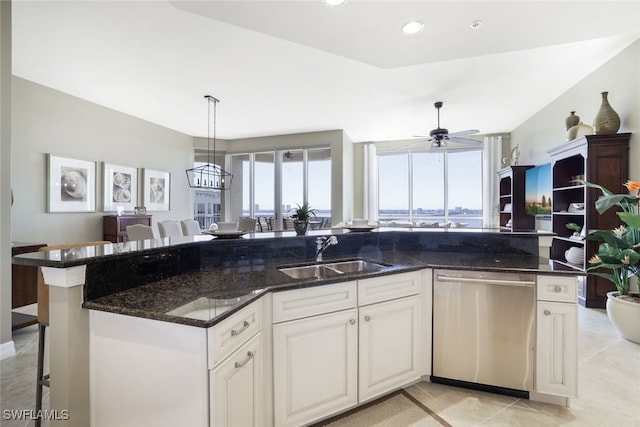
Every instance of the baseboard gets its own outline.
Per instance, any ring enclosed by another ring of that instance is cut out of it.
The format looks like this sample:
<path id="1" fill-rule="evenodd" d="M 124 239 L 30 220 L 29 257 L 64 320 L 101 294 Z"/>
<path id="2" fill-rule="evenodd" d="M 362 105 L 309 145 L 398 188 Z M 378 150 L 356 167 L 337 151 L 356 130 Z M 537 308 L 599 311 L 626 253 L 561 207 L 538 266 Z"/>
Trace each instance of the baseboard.
<path id="1" fill-rule="evenodd" d="M 550 395 L 539 393 L 532 391 L 529 398 L 530 400 L 544 403 L 557 405 L 568 408 L 570 407 L 570 399 L 566 397 Z"/>
<path id="2" fill-rule="evenodd" d="M 12 357 L 16 355 L 15 346 L 13 340 L 11 340 L 4 343 L 0 344 L 0 360 L 3 360 L 7 358 Z"/>

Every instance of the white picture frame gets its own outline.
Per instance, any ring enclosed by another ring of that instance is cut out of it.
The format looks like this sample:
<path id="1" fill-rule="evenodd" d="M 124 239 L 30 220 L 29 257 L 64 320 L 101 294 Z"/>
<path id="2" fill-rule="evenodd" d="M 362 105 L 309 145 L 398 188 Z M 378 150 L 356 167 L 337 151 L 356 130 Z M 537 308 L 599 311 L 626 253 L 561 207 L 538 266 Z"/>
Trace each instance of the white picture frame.
<path id="1" fill-rule="evenodd" d="M 170 211 L 170 172 L 146 168 L 143 168 L 143 204 L 146 208 L 147 211 Z"/>
<path id="2" fill-rule="evenodd" d="M 103 162 L 103 212 L 117 212 L 119 207 L 122 207 L 124 211 L 133 211 L 138 204 L 138 169 L 130 166 L 115 164 L 107 162 Z"/>
<path id="3" fill-rule="evenodd" d="M 47 165 L 48 172 L 47 195 L 47 207 L 49 213 L 92 212 L 96 212 L 96 162 L 92 161 L 60 156 L 49 153 Z"/>

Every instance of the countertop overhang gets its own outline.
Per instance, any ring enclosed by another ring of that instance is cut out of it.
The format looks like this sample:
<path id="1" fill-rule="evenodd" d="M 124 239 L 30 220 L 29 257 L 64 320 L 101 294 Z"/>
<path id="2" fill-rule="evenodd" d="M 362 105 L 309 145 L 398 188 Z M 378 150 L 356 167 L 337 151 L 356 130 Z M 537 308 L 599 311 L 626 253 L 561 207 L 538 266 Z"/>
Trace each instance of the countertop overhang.
<path id="1" fill-rule="evenodd" d="M 266 293 L 336 283 L 430 268 L 473 270 L 520 273 L 580 275 L 580 271 L 553 270 L 546 259 L 538 254 L 538 237 L 551 234 L 532 232 L 503 232 L 467 229 L 398 229 L 394 228 L 356 234 L 345 230 L 322 230 L 311 232 L 306 236 L 295 236 L 289 232 L 257 233 L 232 240 L 218 240 L 209 235 L 133 242 L 92 247 L 80 252 L 55 251 L 29 254 L 14 257 L 14 263 L 59 268 L 87 265 L 84 308 L 205 328 L 212 326 Z M 325 251 L 325 262 L 355 258 L 379 262 L 389 266 L 377 272 L 347 273 L 324 279 L 293 279 L 280 271 L 279 267 L 313 262 L 316 238 L 328 235 L 344 236 L 339 243 Z M 203 298 L 216 302 L 215 315 L 205 320 L 166 313 Z M 119 282 L 129 280 L 132 271 L 136 279 L 124 286 Z M 156 274 L 159 267 L 168 271 Z"/>

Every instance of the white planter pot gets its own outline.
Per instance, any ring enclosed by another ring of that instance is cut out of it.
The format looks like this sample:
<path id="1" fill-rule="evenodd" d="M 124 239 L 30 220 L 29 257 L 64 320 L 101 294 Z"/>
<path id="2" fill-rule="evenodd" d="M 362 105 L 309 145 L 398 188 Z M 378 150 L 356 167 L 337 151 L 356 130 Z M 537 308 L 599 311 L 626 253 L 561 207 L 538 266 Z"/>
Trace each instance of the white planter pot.
<path id="1" fill-rule="evenodd" d="M 607 292 L 607 300 L 606 307 L 608 316 L 620 333 L 623 338 L 635 343 L 640 344 L 640 304 L 633 302 L 619 299 L 617 291 Z"/>

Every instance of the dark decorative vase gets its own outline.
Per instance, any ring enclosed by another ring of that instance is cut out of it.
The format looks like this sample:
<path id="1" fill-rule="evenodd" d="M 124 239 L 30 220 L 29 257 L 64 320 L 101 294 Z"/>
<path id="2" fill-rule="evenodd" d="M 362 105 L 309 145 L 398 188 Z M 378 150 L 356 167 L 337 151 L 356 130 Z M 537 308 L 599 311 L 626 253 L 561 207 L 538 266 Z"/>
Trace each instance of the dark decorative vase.
<path id="1" fill-rule="evenodd" d="M 566 130 L 568 130 L 574 126 L 578 125 L 580 118 L 579 116 L 575 115 L 575 111 L 571 111 L 569 116 L 565 119 Z"/>
<path id="2" fill-rule="evenodd" d="M 301 236 L 306 234 L 309 222 L 307 221 L 294 220 L 294 227 L 296 234 L 297 235 Z"/>
<path id="3" fill-rule="evenodd" d="M 616 134 L 620 126 L 620 117 L 612 108 L 609 103 L 607 98 L 608 92 L 602 92 L 602 103 L 598 112 L 594 120 L 594 132 L 596 135 L 611 134 Z"/>

